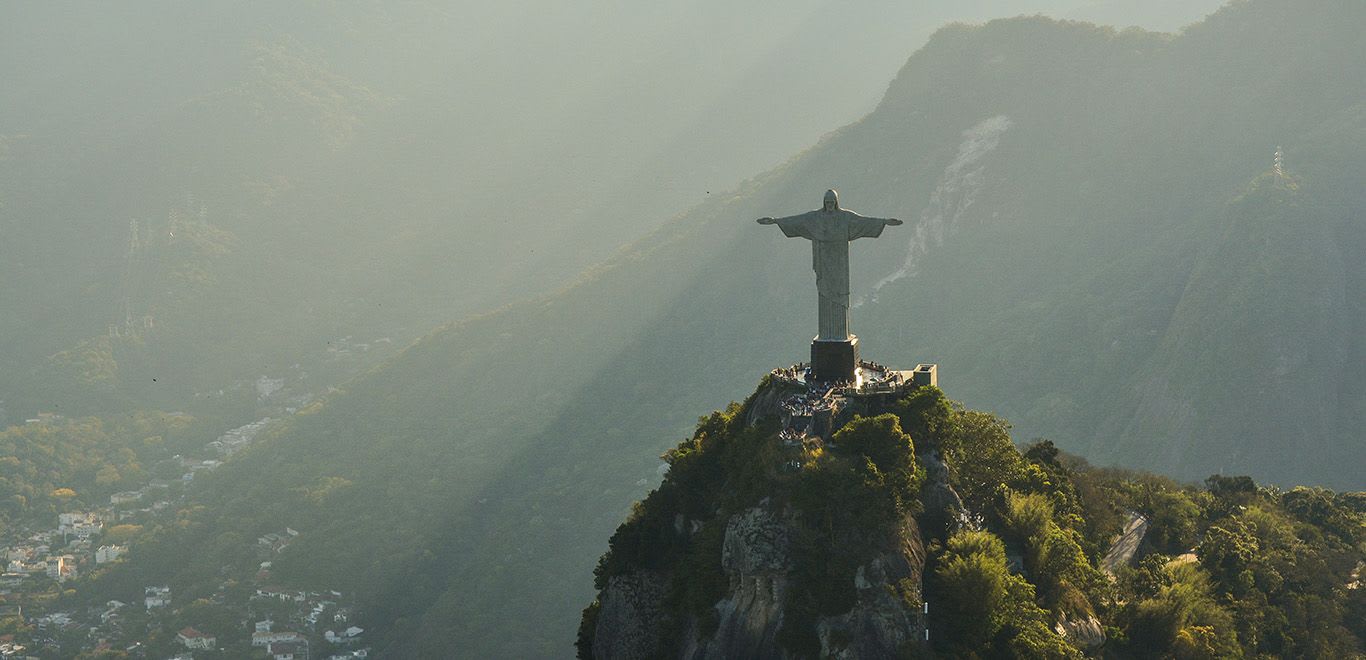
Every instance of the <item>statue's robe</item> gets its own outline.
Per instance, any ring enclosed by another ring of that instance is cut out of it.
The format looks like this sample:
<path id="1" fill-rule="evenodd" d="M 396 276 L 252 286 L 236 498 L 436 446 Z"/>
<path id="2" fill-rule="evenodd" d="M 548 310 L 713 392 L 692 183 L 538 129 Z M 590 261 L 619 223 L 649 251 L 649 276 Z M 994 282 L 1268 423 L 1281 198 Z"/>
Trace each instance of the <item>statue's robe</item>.
<path id="1" fill-rule="evenodd" d="M 817 339 L 823 341 L 845 341 L 849 339 L 850 280 L 849 259 L 849 242 L 859 238 L 878 238 L 890 220 L 863 216 L 843 209 L 831 211 L 820 209 L 799 215 L 776 219 L 776 223 L 787 237 L 800 237 L 812 241 L 813 266 L 816 276 L 819 301 L 819 334 Z"/>

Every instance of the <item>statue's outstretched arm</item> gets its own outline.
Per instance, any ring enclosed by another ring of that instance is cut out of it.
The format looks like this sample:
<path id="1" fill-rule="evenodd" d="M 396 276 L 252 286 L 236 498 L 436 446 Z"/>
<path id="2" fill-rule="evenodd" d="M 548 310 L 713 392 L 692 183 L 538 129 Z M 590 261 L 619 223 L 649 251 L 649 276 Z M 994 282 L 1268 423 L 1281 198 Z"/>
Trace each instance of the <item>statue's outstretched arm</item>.
<path id="1" fill-rule="evenodd" d="M 816 236 L 812 233 L 816 231 L 815 223 L 818 219 L 816 211 L 797 215 L 778 218 L 766 217 L 758 219 L 757 222 L 762 225 L 777 225 L 787 238 L 800 237 L 814 240 Z"/>
<path id="2" fill-rule="evenodd" d="M 864 216 L 852 211 L 843 210 L 848 215 L 866 223 L 880 223 L 887 226 L 898 226 L 905 223 L 897 218 L 879 218 Z"/>
<path id="3" fill-rule="evenodd" d="M 904 224 L 901 220 L 893 218 L 880 218 L 863 216 L 846 210 L 848 221 L 848 240 L 868 237 L 873 238 L 879 237 L 886 226 L 896 226 Z"/>

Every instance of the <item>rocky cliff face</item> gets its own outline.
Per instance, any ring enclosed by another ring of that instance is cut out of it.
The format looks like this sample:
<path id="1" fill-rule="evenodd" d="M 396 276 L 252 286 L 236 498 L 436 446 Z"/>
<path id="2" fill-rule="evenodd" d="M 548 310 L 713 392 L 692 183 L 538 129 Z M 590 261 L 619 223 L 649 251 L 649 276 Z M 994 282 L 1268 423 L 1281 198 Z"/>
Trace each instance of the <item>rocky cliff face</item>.
<path id="1" fill-rule="evenodd" d="M 893 551 L 880 554 L 857 569 L 854 580 L 858 595 L 857 605 L 846 614 L 820 618 L 817 628 L 821 644 L 821 657 L 847 659 L 892 657 L 924 640 L 925 623 L 921 612 L 909 606 L 922 600 L 925 553 L 917 530 L 912 529 L 905 542 Z"/>
<path id="2" fill-rule="evenodd" d="M 724 598 L 714 604 L 715 624 L 705 626 L 695 617 L 687 621 L 678 657 L 695 660 L 733 658 L 781 659 L 798 656 L 781 647 L 778 636 L 785 617 L 788 592 L 798 578 L 794 573 L 797 563 L 793 545 L 802 525 L 795 514 L 766 499 L 758 505 L 736 513 L 728 518 L 719 561 L 730 583 Z M 922 614 L 908 605 L 919 600 L 926 554 L 914 521 L 908 517 L 896 543 L 857 568 L 851 580 L 857 595 L 854 607 L 840 615 L 819 617 L 816 629 L 822 658 L 878 658 L 891 656 L 924 638 Z M 603 659 L 656 657 L 676 641 L 662 639 L 664 588 L 672 577 L 668 572 L 642 571 L 612 578 L 601 596 L 592 656 Z"/>
<path id="3" fill-rule="evenodd" d="M 664 482 L 617 532 L 598 570 L 600 597 L 586 612 L 580 635 L 580 654 L 597 658 L 677 657 L 693 660 L 728 658 L 883 658 L 912 651 L 924 643 L 923 580 L 927 552 L 916 516 L 925 513 L 917 495 L 932 491 L 935 521 L 961 518 L 962 503 L 950 487 L 942 464 L 932 484 L 921 490 L 924 472 L 895 416 L 886 414 L 880 399 L 833 394 L 828 388 L 813 390 L 827 406 L 823 424 L 794 411 L 810 410 L 812 393 L 792 378 L 767 379 L 745 404 L 703 420 L 695 437 L 665 457 L 672 466 Z"/>
<path id="4" fill-rule="evenodd" d="M 667 581 L 662 573 L 650 571 L 639 571 L 626 575 L 612 577 L 600 597 L 601 607 L 596 629 L 594 652 L 595 658 L 643 658 L 655 655 L 660 647 L 659 631 L 664 593 Z"/>

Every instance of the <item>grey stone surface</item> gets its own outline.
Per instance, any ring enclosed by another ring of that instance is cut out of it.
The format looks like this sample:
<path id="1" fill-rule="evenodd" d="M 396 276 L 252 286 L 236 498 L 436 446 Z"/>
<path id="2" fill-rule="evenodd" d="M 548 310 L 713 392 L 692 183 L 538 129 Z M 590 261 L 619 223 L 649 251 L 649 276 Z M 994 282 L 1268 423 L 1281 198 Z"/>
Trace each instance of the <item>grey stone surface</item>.
<path id="1" fill-rule="evenodd" d="M 1145 536 L 1150 522 L 1138 512 L 1129 512 L 1129 517 L 1121 534 L 1115 538 L 1100 565 L 1107 574 L 1114 575 L 1119 568 L 1130 564 Z"/>
<path id="2" fill-rule="evenodd" d="M 689 635 L 690 642 L 681 657 L 698 659 L 751 658 L 784 658 L 776 638 L 782 624 L 789 572 L 793 563 L 791 548 L 793 529 L 791 522 L 772 509 L 768 499 L 758 505 L 733 515 L 727 523 L 722 547 L 721 566 L 731 581 L 728 596 L 714 606 L 719 619 L 715 632 L 701 640 Z"/>
<path id="3" fill-rule="evenodd" d="M 602 660 L 613 658 L 649 658 L 657 655 L 661 646 L 659 636 L 663 600 L 667 583 L 666 575 L 655 572 L 640 572 L 612 577 L 600 597 L 601 606 L 596 627 L 593 649 L 595 659 Z"/>
<path id="4" fill-rule="evenodd" d="M 923 459 L 927 476 L 926 484 L 922 492 L 922 502 L 927 513 L 937 514 L 947 525 L 946 533 L 964 528 L 972 528 L 971 517 L 963 501 L 950 482 L 948 469 L 941 456 L 936 452 L 929 452 Z"/>
<path id="5" fill-rule="evenodd" d="M 1054 627 L 1055 632 L 1084 649 L 1096 648 L 1104 644 L 1107 638 L 1101 623 L 1093 614 L 1070 619 L 1064 611 Z"/>
<path id="6" fill-rule="evenodd" d="M 681 657 L 693 660 L 720 660 L 728 658 L 778 659 L 791 657 L 776 640 L 784 621 L 786 592 L 792 585 L 794 520 L 766 502 L 734 515 L 728 522 L 723 547 L 722 566 L 732 581 L 729 594 L 715 606 L 719 622 L 714 633 L 699 636 L 696 624 L 688 631 Z M 821 658 L 891 658 L 924 635 L 920 612 L 897 596 L 898 589 L 908 589 L 919 599 L 925 555 L 918 528 L 908 519 L 900 545 L 859 567 L 853 578 L 859 599 L 849 613 L 819 619 L 816 632 L 822 644 Z"/>
<path id="7" fill-rule="evenodd" d="M 767 509 L 765 501 L 761 506 L 752 508 L 734 516 L 728 522 L 722 548 L 722 567 L 728 574 L 741 576 L 785 572 L 790 568 L 791 527 Z"/>
<path id="8" fill-rule="evenodd" d="M 859 600 L 848 613 L 832 617 L 822 617 L 817 624 L 817 633 L 822 646 L 820 657 L 846 659 L 902 657 L 910 647 L 922 641 L 925 627 L 922 613 L 898 595 L 898 590 L 909 588 L 914 599 L 922 600 L 922 576 L 925 554 L 918 532 L 913 527 L 899 551 L 879 555 L 858 569 L 854 578 Z"/>
<path id="9" fill-rule="evenodd" d="M 904 224 L 898 219 L 868 217 L 840 208 L 837 191 L 827 190 L 822 208 L 802 214 L 780 218 L 765 217 L 758 220 L 759 225 L 777 224 L 785 236 L 804 238 L 812 242 L 813 268 L 816 274 L 819 304 L 818 310 L 819 340 L 842 341 L 849 338 L 850 277 L 849 272 L 849 242 L 859 238 L 880 236 L 885 227 Z"/>

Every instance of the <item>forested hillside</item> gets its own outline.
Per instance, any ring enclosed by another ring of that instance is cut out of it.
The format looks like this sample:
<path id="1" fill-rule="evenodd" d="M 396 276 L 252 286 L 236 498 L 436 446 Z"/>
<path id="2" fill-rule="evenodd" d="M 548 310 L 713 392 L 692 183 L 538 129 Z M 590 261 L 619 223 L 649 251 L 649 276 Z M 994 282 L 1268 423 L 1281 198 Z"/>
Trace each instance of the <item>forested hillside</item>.
<path id="1" fill-rule="evenodd" d="M 1366 631 L 1366 595 L 1358 582 L 1366 557 L 1366 492 L 1339 494 L 1318 488 L 1260 488 L 1248 477 L 1211 476 L 1201 488 L 1134 471 L 1096 468 L 1044 441 L 1017 449 L 1002 418 L 952 405 L 936 387 L 915 389 L 893 401 L 860 405 L 861 413 L 836 414 L 838 429 L 825 438 L 782 439 L 785 417 L 774 403 L 793 386 L 768 379 L 751 397 L 701 420 L 694 434 L 664 456 L 671 466 L 660 487 L 633 508 L 594 571 L 598 596 L 584 611 L 578 639 L 579 657 L 903 657 L 1106 658 L 1357 657 Z"/>
<path id="2" fill-rule="evenodd" d="M 831 186 L 854 211 L 908 220 L 878 240 L 854 243 L 855 325 L 866 356 L 894 366 L 936 361 L 950 396 L 1013 420 L 1020 438 L 1043 436 L 1099 465 L 1115 463 L 1191 479 L 1247 473 L 1268 484 L 1314 483 L 1347 490 L 1362 488 L 1363 377 L 1366 263 L 1366 140 L 1365 5 L 1344 0 L 1238 2 L 1177 36 L 1028 18 L 946 28 L 910 59 L 875 111 L 780 167 L 697 206 L 557 293 L 437 330 L 209 477 L 201 510 L 162 547 L 202 547 L 228 531 L 250 538 L 286 523 L 301 534 L 275 565 L 283 579 L 340 585 L 363 594 L 365 614 L 394 656 L 461 645 L 471 656 L 563 654 L 591 588 L 590 569 L 611 529 L 658 478 L 656 456 L 689 431 L 697 411 L 715 409 L 748 388 L 755 373 L 803 359 L 816 318 L 807 245 L 759 230 L 752 219 L 809 210 Z M 1271 173 L 1275 147 L 1285 147 L 1285 174 Z M 194 566 L 174 579 L 192 585 Z"/>

